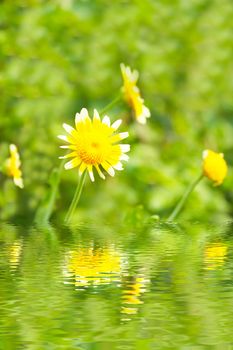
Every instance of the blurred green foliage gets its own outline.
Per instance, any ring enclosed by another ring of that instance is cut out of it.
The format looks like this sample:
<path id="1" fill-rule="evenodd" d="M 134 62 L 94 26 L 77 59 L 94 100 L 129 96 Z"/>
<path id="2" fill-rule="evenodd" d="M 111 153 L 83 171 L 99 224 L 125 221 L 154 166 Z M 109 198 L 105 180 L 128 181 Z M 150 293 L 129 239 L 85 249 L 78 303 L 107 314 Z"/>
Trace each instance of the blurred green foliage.
<path id="1" fill-rule="evenodd" d="M 147 106 L 151 109 L 152 115 L 146 126 L 125 123 L 121 129 L 130 130 L 132 148 L 126 170 L 105 181 L 97 179 L 95 184 L 87 183 L 80 205 L 79 215 L 85 218 L 98 214 L 98 220 L 118 220 L 126 216 L 138 217 L 131 211 L 139 206 L 145 215 L 156 214 L 166 217 L 185 189 L 200 173 L 202 150 L 206 148 L 224 152 L 229 165 L 233 160 L 233 101 L 232 62 L 233 52 L 232 29 L 233 6 L 231 0 L 143 0 L 126 0 L 110 2 L 106 0 L 54 0 L 50 1 L 36 0 L 1 1 L 0 16 L 1 73 L 0 78 L 1 97 L 0 106 L 0 159 L 1 165 L 8 155 L 7 145 L 14 142 L 20 148 L 25 185 L 25 190 L 16 189 L 11 180 L 1 176 L 0 207 L 1 219 L 26 217 L 31 218 L 45 197 L 48 187 L 47 181 L 54 167 L 59 167 L 58 156 L 62 155 L 56 135 L 61 133 L 62 122 L 73 123 L 74 114 L 83 107 L 101 109 L 115 97 L 122 85 L 119 64 L 123 62 L 140 71 L 139 84 Z M 220 188 L 214 188 L 206 178 L 192 196 L 182 216 L 184 219 L 215 220 L 231 217 L 233 194 L 231 185 L 233 177 L 231 171 L 225 182 Z M 76 170 L 63 172 L 59 198 L 57 202 L 56 217 L 60 218 L 67 209 L 76 187 L 78 175 Z M 129 109 L 123 104 L 109 113 L 112 120 L 119 118 L 128 119 Z"/>

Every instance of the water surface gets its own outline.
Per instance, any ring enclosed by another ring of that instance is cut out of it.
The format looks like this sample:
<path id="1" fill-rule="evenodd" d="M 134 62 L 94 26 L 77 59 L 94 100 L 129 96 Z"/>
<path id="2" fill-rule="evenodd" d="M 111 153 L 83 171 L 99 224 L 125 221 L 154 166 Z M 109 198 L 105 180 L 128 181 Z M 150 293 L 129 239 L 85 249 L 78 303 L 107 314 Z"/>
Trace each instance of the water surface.
<path id="1" fill-rule="evenodd" d="M 147 225 L 135 228 L 81 225 L 73 228 L 64 227 L 59 229 L 49 226 L 42 228 L 23 228 L 4 224 L 0 224 L 0 350 L 31 349 L 45 350 L 62 349 L 66 350 L 77 349 L 136 349 L 141 350 L 148 349 L 233 349 L 233 271 L 232 224 L 228 223 L 220 227 L 195 224 L 175 225 L 169 224 Z"/>

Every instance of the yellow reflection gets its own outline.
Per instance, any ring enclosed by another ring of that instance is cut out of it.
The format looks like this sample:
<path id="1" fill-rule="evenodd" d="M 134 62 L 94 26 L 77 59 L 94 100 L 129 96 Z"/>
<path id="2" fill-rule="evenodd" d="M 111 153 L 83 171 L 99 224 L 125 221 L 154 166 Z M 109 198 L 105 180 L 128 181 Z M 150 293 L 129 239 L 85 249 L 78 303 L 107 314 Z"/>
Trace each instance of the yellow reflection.
<path id="1" fill-rule="evenodd" d="M 8 256 L 9 256 L 10 267 L 13 269 L 16 269 L 18 267 L 22 250 L 22 241 L 20 240 L 16 240 L 14 243 L 9 246 Z"/>
<path id="2" fill-rule="evenodd" d="M 227 253 L 227 245 L 223 243 L 219 242 L 217 243 L 212 243 L 208 245 L 205 249 L 204 256 L 204 261 L 207 270 L 214 270 L 224 265 Z"/>
<path id="3" fill-rule="evenodd" d="M 77 286 L 86 286 L 90 284 L 94 285 L 107 284 L 113 281 L 118 281 L 121 268 L 121 259 L 119 253 L 113 248 L 106 247 L 106 248 L 97 249 L 89 248 L 81 248 L 77 250 L 68 252 L 66 267 L 66 277 L 70 277 L 75 276 L 75 280 L 74 284 Z"/>
<path id="4" fill-rule="evenodd" d="M 122 309 L 122 313 L 130 315 L 135 314 L 139 311 L 137 305 L 144 303 L 143 302 L 140 298 L 143 293 L 146 292 L 146 285 L 148 284 L 149 280 L 144 277 L 137 277 L 127 286 L 127 290 L 124 291 L 123 300 L 123 304 L 130 305 L 132 306 L 123 306 Z"/>

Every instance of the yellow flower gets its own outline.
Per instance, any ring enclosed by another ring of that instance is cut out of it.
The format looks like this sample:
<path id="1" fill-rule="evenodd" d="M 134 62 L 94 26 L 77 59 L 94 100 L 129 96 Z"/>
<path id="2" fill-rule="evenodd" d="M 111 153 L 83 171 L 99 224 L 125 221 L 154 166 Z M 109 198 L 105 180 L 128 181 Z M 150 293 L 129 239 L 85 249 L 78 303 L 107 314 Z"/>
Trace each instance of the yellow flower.
<path id="1" fill-rule="evenodd" d="M 224 265 L 227 253 L 227 246 L 223 243 L 212 243 L 206 247 L 204 254 L 204 260 L 206 267 L 207 270 L 214 270 Z"/>
<path id="2" fill-rule="evenodd" d="M 203 153 L 203 171 L 204 175 L 214 182 L 216 186 L 222 184 L 222 183 L 225 178 L 227 174 L 227 166 L 223 153 L 216 153 L 210 150 L 205 150 Z"/>
<path id="3" fill-rule="evenodd" d="M 6 164 L 6 171 L 8 175 L 9 176 L 13 177 L 13 180 L 16 186 L 23 188 L 24 186 L 23 184 L 22 173 L 20 169 L 20 165 L 21 165 L 19 154 L 17 148 L 14 144 L 12 144 L 9 146 L 10 154 L 10 158 L 7 159 Z"/>
<path id="4" fill-rule="evenodd" d="M 125 153 L 129 151 L 130 147 L 128 144 L 116 144 L 121 140 L 128 137 L 128 132 L 119 133 L 115 133 L 121 123 L 121 120 L 117 120 L 111 126 L 109 117 L 106 116 L 101 120 L 97 111 L 98 110 L 94 110 L 94 116 L 92 120 L 89 117 L 87 109 L 83 108 L 80 113 L 77 113 L 75 117 L 75 129 L 66 124 L 62 124 L 64 128 L 69 135 L 68 136 L 58 135 L 59 138 L 70 144 L 60 147 L 72 150 L 72 152 L 60 158 L 74 158 L 65 164 L 65 169 L 70 169 L 75 167 L 79 167 L 79 174 L 81 175 L 86 169 L 89 173 L 91 181 L 94 181 L 93 168 L 95 168 L 101 178 L 105 179 L 105 177 L 100 167 L 100 166 L 113 177 L 115 173 L 114 169 L 119 170 L 124 170 L 121 161 L 127 161 L 129 157 Z"/>
<path id="5" fill-rule="evenodd" d="M 136 119 L 139 123 L 144 124 L 146 123 L 146 119 L 150 117 L 150 111 L 144 104 L 144 100 L 141 96 L 140 91 L 136 84 L 139 76 L 139 74 L 137 70 L 131 71 L 131 67 L 127 66 L 126 66 L 122 63 L 120 66 L 124 84 L 123 86 L 123 90 L 127 103 L 133 108 L 135 115 Z"/>
<path id="6" fill-rule="evenodd" d="M 66 269 L 67 267 L 66 277 L 70 277 L 75 276 L 75 280 L 74 284 L 81 287 L 86 286 L 90 284 L 96 285 L 104 284 L 108 284 L 114 281 L 118 281 L 121 269 L 121 259 L 118 253 L 115 249 L 110 247 L 105 247 L 107 248 L 93 250 L 93 248 L 81 248 L 78 250 L 73 251 L 69 251 L 67 258 Z"/>

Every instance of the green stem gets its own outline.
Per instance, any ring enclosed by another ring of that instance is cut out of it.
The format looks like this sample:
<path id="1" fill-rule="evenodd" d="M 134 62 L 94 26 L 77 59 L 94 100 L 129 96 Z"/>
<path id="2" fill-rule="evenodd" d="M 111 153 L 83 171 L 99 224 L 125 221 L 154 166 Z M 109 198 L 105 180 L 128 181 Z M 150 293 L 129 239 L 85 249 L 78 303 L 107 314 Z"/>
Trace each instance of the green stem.
<path id="1" fill-rule="evenodd" d="M 70 218 L 71 219 L 73 215 L 80 198 L 83 188 L 85 180 L 86 175 L 86 171 L 84 171 L 84 172 L 81 176 L 79 182 L 74 196 L 68 211 L 67 214 L 65 218 L 65 222 L 66 224 L 70 222 Z"/>
<path id="2" fill-rule="evenodd" d="M 189 196 L 194 189 L 201 180 L 202 179 L 204 175 L 202 173 L 188 188 L 185 192 L 184 194 L 176 206 L 171 214 L 168 219 L 168 221 L 173 221 L 178 215 L 181 211 L 185 204 Z"/>
<path id="3" fill-rule="evenodd" d="M 58 194 L 58 189 L 62 172 L 62 170 L 64 166 L 65 160 L 63 160 L 60 164 L 59 168 L 55 168 L 52 172 L 49 179 L 50 187 L 43 201 L 38 208 L 35 216 L 35 220 L 37 224 L 44 224 L 48 222 L 52 214 L 55 204 L 56 199 Z"/>
<path id="4" fill-rule="evenodd" d="M 63 160 L 60 164 L 60 166 L 59 166 L 56 179 L 52 187 L 51 194 L 50 196 L 48 205 L 46 215 L 46 219 L 49 220 L 50 216 L 51 218 L 52 213 L 55 203 L 58 191 L 58 187 L 59 185 L 62 172 L 64 166 L 65 160 Z"/>
<path id="5" fill-rule="evenodd" d="M 105 113 L 114 106 L 121 100 L 122 96 L 122 95 L 120 92 L 119 95 L 118 95 L 108 104 L 101 110 L 99 114 L 102 115 Z"/>
<path id="6" fill-rule="evenodd" d="M 57 175 L 56 180 L 53 185 L 51 189 L 50 197 L 49 200 L 45 215 L 44 220 L 48 222 L 52 214 L 54 206 L 58 191 L 58 187 L 60 180 L 60 178 L 59 169 Z"/>

